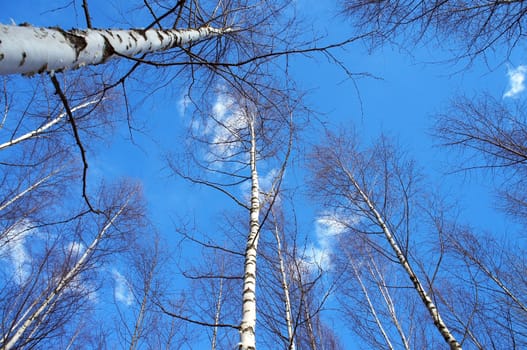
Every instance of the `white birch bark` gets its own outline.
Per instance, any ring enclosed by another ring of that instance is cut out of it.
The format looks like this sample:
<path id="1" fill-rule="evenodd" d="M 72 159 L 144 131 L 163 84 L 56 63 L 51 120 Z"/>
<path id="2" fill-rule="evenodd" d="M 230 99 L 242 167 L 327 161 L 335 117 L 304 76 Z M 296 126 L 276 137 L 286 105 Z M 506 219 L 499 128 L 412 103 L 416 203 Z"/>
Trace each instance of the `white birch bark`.
<path id="1" fill-rule="evenodd" d="M 62 169 L 59 169 L 52 172 L 48 175 L 34 183 L 27 188 L 21 192 L 17 194 L 9 200 L 0 206 L 0 211 L 4 210 L 19 199 L 23 197 L 23 196 L 39 187 L 42 184 L 48 180 L 60 171 Z"/>
<path id="2" fill-rule="evenodd" d="M 134 331 L 131 339 L 130 344 L 129 350 L 136 350 L 139 344 L 139 342 L 143 328 L 144 319 L 146 314 L 148 301 L 150 296 L 150 290 L 154 276 L 155 267 L 154 269 L 155 264 L 153 264 L 144 285 L 144 290 L 140 308 L 134 327 Z"/>
<path id="3" fill-rule="evenodd" d="M 26 133 L 18 137 L 0 144 L 0 150 L 13 146 L 23 141 L 36 137 L 45 132 L 50 128 L 59 122 L 67 116 L 67 114 L 65 111 L 55 118 L 36 129 Z M 92 101 L 86 102 L 72 108 L 71 109 L 72 113 L 89 106 L 94 104 L 100 102 L 100 100 L 95 100 L 97 101 Z"/>
<path id="4" fill-rule="evenodd" d="M 306 325 L 310 346 L 310 350 L 318 350 L 315 332 L 313 325 L 313 320 L 310 311 L 310 304 L 308 300 L 307 293 L 303 292 L 301 294 L 301 301 L 303 305 L 304 317 L 304 321 Z"/>
<path id="5" fill-rule="evenodd" d="M 386 332 L 382 323 L 377 313 L 375 306 L 371 300 L 370 295 L 362 279 L 361 274 L 358 268 L 354 258 L 348 253 L 348 258 L 350 261 L 350 266 L 352 267 L 353 273 L 360 286 L 365 298 L 371 313 L 378 328 L 380 332 L 386 343 L 387 349 L 393 350 L 394 348 L 387 333 Z"/>
<path id="6" fill-rule="evenodd" d="M 28 26 L 0 25 L 0 75 L 17 74 L 23 74 L 30 75 L 39 73 L 60 71 L 77 68 L 87 65 L 96 65 L 116 57 L 128 57 L 170 49 L 230 32 L 231 28 L 222 28 L 204 27 L 196 29 L 181 29 L 163 30 L 157 29 L 105 30 L 87 29 L 83 30 L 75 29 L 66 31 L 59 28 L 48 28 Z"/>
<path id="7" fill-rule="evenodd" d="M 364 202 L 370 211 L 374 216 L 377 223 L 395 254 L 399 262 L 411 280 L 419 296 L 432 318 L 436 327 L 445 341 L 449 344 L 451 350 L 461 350 L 462 348 L 443 320 L 434 302 L 425 289 L 422 283 L 414 271 L 395 238 L 382 217 L 366 193 L 362 189 L 353 176 L 343 165 L 342 168 L 349 180 L 357 191 Z"/>
<path id="8" fill-rule="evenodd" d="M 285 320 L 288 334 L 289 343 L 288 350 L 295 350 L 296 348 L 294 339 L 293 320 L 291 312 L 291 305 L 290 298 L 289 285 L 287 279 L 287 275 L 285 267 L 284 260 L 282 253 L 280 234 L 276 225 L 274 231 L 277 244 L 277 251 L 279 262 L 279 267 L 280 271 L 282 288 L 284 295 Z"/>
<path id="9" fill-rule="evenodd" d="M 260 206 L 259 192 L 260 192 L 256 160 L 257 155 L 256 148 L 256 137 L 253 118 L 248 117 L 248 125 L 250 132 L 251 141 L 250 156 L 251 180 L 251 196 L 250 200 L 251 204 L 250 210 L 249 233 L 246 246 L 243 282 L 242 307 L 242 320 L 240 324 L 240 342 L 238 346 L 239 350 L 256 350 L 255 332 L 256 322 L 256 296 L 255 292 L 256 282 L 256 263 L 260 224 L 259 222 Z"/>
<path id="10" fill-rule="evenodd" d="M 223 285 L 224 281 L 223 278 L 220 278 L 219 285 L 218 298 L 216 303 L 215 318 L 214 316 L 215 325 L 219 324 L 221 314 L 221 310 L 223 301 Z M 218 328 L 216 325 L 213 329 L 213 332 L 211 344 L 211 350 L 216 350 L 217 336 L 218 332 Z"/>
<path id="11" fill-rule="evenodd" d="M 375 260 L 371 257 L 370 262 L 368 267 L 370 274 L 373 276 L 387 306 L 391 319 L 397 330 L 401 339 L 403 345 L 405 350 L 410 350 L 409 342 L 403 330 L 401 323 L 400 323 L 395 309 L 395 305 L 392 299 L 383 275 L 380 271 Z"/>
<path id="12" fill-rule="evenodd" d="M 71 281 L 80 274 L 88 260 L 95 250 L 109 229 L 127 206 L 131 198 L 129 197 L 125 203 L 109 221 L 106 224 L 83 254 L 72 268 L 58 281 L 56 286 L 52 290 L 44 299 L 39 307 L 30 314 L 28 313 L 24 315 L 25 320 L 16 324 L 13 335 L 9 340 L 2 336 L 4 345 L 2 349 L 7 350 L 13 349 L 17 347 L 17 343 L 28 329 L 33 325 L 39 322 L 39 318 L 46 315 L 46 314 L 56 301 L 58 296 L 66 289 Z"/>

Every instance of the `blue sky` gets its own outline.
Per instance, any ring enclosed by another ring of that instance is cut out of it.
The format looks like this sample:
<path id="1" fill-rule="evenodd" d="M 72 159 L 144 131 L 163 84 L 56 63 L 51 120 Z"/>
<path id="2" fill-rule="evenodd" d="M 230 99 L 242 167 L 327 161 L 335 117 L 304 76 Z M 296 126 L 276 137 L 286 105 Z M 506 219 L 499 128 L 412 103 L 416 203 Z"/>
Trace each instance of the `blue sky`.
<path id="1" fill-rule="evenodd" d="M 492 185 L 488 177 L 445 176 L 448 158 L 444 150 L 436 147 L 437 141 L 430 136 L 434 113 L 440 112 L 456 94 L 464 93 L 470 96 L 485 89 L 499 98 L 514 100 L 524 98 L 524 82 L 527 71 L 523 57 L 513 57 L 505 63 L 499 56 L 485 62 L 478 59 L 468 67 L 462 62 L 456 65 L 442 62 L 451 57 L 432 47 L 413 47 L 410 54 L 392 46 L 386 46 L 369 53 L 362 42 L 334 52 L 352 73 L 370 73 L 372 77 L 358 75 L 353 80 L 346 77 L 343 70 L 322 57 L 311 59 L 298 57 L 291 60 L 292 73 L 301 89 L 309 91 L 306 98 L 309 107 L 334 128 L 354 126 L 365 141 L 372 140 L 382 132 L 398 138 L 400 142 L 425 170 L 430 182 L 449 190 L 453 199 L 462 203 L 464 219 L 475 226 L 485 229 L 507 230 L 507 223 L 493 208 Z M 134 135 L 139 146 L 128 143 L 128 130 L 118 130 L 115 139 L 90 156 L 90 176 L 96 178 L 100 176 L 115 177 L 127 176 L 139 179 L 143 183 L 150 211 L 162 235 L 172 236 L 173 221 L 181 217 L 192 217 L 203 221 L 215 219 L 225 204 L 224 197 L 207 189 L 189 185 L 170 176 L 165 160 L 167 150 L 177 146 L 178 128 L 185 127 L 185 116 L 181 109 L 184 100 L 185 86 L 180 86 L 170 93 L 159 92 L 133 113 L 148 122 L 146 126 L 150 135 Z M 0 23 L 29 23 L 45 26 L 59 25 L 67 27 L 84 25 L 80 4 L 76 18 L 64 17 L 64 11 L 48 12 L 51 3 L 62 4 L 66 1 L 5 1 L 0 7 Z M 326 42 L 351 35 L 351 27 L 328 6 L 324 2 L 311 0 L 297 0 L 300 12 L 308 17 L 309 30 L 327 37 Z M 331 237 L 338 228 L 319 220 L 323 212 L 301 195 L 301 227 L 308 232 L 316 249 L 331 249 Z M 124 27 L 124 16 L 116 17 L 119 1 L 90 1 L 95 26 L 115 25 L 115 21 Z M 126 290 L 119 287 L 123 277 L 118 270 L 111 270 L 118 286 L 115 291 L 124 304 L 128 302 Z M 291 171 L 290 183 L 303 181 L 304 170 Z M 307 138 L 315 140 L 322 135 L 315 125 L 308 132 Z M 145 23 L 142 18 L 130 17 L 129 22 L 139 26 Z M 203 211 L 203 203 L 207 203 L 207 209 Z"/>

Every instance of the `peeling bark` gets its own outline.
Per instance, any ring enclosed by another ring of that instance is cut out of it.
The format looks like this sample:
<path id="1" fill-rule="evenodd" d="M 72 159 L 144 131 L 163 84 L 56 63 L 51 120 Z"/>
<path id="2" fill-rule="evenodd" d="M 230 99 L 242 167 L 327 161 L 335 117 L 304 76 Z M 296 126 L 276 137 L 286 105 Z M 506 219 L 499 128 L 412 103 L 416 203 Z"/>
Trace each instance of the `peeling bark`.
<path id="1" fill-rule="evenodd" d="M 63 71 L 69 69 L 74 69 L 87 65 L 94 65 L 103 63 L 110 59 L 117 57 L 133 57 L 137 55 L 166 50 L 203 40 L 215 36 L 220 36 L 233 31 L 229 28 L 220 28 L 204 27 L 196 29 L 183 29 L 163 30 L 157 29 L 105 30 L 85 29 L 87 30 L 74 29 L 66 31 L 60 28 L 48 28 L 28 26 L 0 25 L 0 75 L 19 74 L 31 75 L 39 73 Z"/>

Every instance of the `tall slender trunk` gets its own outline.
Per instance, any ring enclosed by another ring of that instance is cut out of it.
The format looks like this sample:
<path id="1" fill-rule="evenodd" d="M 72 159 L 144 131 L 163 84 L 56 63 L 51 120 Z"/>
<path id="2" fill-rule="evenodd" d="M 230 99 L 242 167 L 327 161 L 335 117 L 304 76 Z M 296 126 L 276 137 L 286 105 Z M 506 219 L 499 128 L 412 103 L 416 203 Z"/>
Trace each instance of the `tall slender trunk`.
<path id="1" fill-rule="evenodd" d="M 366 193 L 362 189 L 353 176 L 343 165 L 342 168 L 345 172 L 349 180 L 357 191 L 364 202 L 367 206 L 369 211 L 373 214 L 378 225 L 381 229 L 390 246 L 394 252 L 399 262 L 411 280 L 419 296 L 432 318 L 435 326 L 447 344 L 450 346 L 451 350 L 460 350 L 463 348 L 451 332 L 442 318 L 437 307 L 432 299 L 425 289 L 422 283 L 416 274 L 396 240 L 391 231 L 386 224 L 383 218 L 374 205 Z"/>
<path id="2" fill-rule="evenodd" d="M 218 297 L 216 304 L 215 317 L 214 316 L 215 325 L 219 324 L 221 314 L 221 310 L 223 301 L 223 285 L 224 281 L 223 278 L 220 278 L 219 286 Z M 217 338 L 218 328 L 216 325 L 213 329 L 213 332 L 211 346 L 211 350 L 216 350 Z"/>
<path id="3" fill-rule="evenodd" d="M 307 330 L 309 340 L 310 348 L 312 350 L 318 350 L 315 331 L 313 323 L 313 319 L 311 315 L 310 308 L 310 304 L 307 296 L 306 295 L 305 291 L 301 291 L 301 302 L 303 305 L 304 316 L 304 320 Z"/>
<path id="4" fill-rule="evenodd" d="M 372 256 L 370 259 L 370 263 L 368 266 L 370 273 L 374 278 L 379 289 L 384 299 L 388 309 L 391 319 L 397 330 L 401 339 L 403 345 L 405 350 L 410 350 L 408 340 L 400 323 L 395 309 L 395 305 L 392 299 L 388 289 L 383 275 L 379 269 L 377 264 Z"/>
<path id="5" fill-rule="evenodd" d="M 248 124 L 251 140 L 250 154 L 251 186 L 249 232 L 246 245 L 243 282 L 242 303 L 242 320 L 240 326 L 240 342 L 238 346 L 239 350 L 256 350 L 255 332 L 256 322 L 256 296 L 255 292 L 256 282 L 256 263 L 260 224 L 259 220 L 260 208 L 258 174 L 256 164 L 257 153 L 256 148 L 256 137 L 253 118 L 248 118 Z"/>
<path id="6" fill-rule="evenodd" d="M 137 349 L 143 328 L 144 318 L 146 314 L 148 303 L 150 299 L 150 292 L 154 278 L 155 269 L 157 262 L 157 256 L 151 267 L 147 277 L 144 284 L 143 297 L 141 303 L 140 309 L 134 326 L 134 331 L 131 339 L 130 344 L 129 350 L 133 350 Z"/>
<path id="7" fill-rule="evenodd" d="M 386 332 L 384 327 L 378 315 L 375 307 L 370 297 L 370 295 L 364 283 L 354 257 L 349 254 L 347 256 L 350 261 L 350 265 L 353 271 L 353 273 L 360 286 L 365 298 L 371 313 L 378 328 L 380 332 L 386 343 L 387 349 L 393 350 L 394 348 L 387 333 Z"/>
<path id="8" fill-rule="evenodd" d="M 83 30 L 75 29 L 67 31 L 59 28 L 53 28 L 33 27 L 29 25 L 18 26 L 12 25 L 0 25 L 0 75 L 17 74 L 33 74 L 59 71 L 103 63 L 109 59 L 120 57 L 132 57 L 138 55 L 171 49 L 212 37 L 223 35 L 233 30 L 229 28 L 215 28 L 207 26 L 195 29 L 181 29 L 163 30 L 157 29 L 103 30 L 87 29 Z"/>
<path id="9" fill-rule="evenodd" d="M 123 206 L 119 210 L 106 224 L 83 254 L 72 268 L 59 280 L 57 284 L 44 299 L 39 307 L 35 311 L 24 316 L 27 317 L 23 323 L 17 323 L 18 326 L 13 335 L 9 340 L 4 336 L 2 340 L 3 343 L 2 350 L 9 350 L 17 347 L 17 343 L 28 329 L 38 323 L 40 318 L 46 315 L 57 301 L 57 299 L 60 295 L 68 286 L 81 272 L 91 256 L 109 229 L 127 206 L 131 198 L 129 197 Z"/>
<path id="10" fill-rule="evenodd" d="M 288 334 L 288 342 L 289 340 L 288 350 L 295 350 L 296 348 L 294 339 L 293 320 L 291 313 L 291 307 L 289 287 L 286 270 L 282 253 L 282 248 L 281 244 L 280 233 L 278 229 L 275 224 L 275 238 L 277 242 L 277 250 L 281 280 L 282 288 L 284 295 L 284 310 L 286 326 Z"/>

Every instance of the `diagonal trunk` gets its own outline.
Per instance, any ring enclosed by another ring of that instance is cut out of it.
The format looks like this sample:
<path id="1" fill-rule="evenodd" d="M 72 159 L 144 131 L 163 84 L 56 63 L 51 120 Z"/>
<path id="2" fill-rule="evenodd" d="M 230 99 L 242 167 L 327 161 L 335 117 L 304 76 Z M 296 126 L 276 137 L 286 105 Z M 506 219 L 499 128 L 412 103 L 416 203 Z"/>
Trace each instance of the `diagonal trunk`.
<path id="1" fill-rule="evenodd" d="M 67 116 L 66 112 L 60 113 L 60 115 L 48 122 L 36 129 L 9 141 L 0 144 L 0 150 L 13 146 L 23 141 L 33 138 L 37 137 L 45 132 L 50 128 L 59 122 Z M 71 108 L 71 112 L 76 112 L 76 111 L 100 102 L 102 100 L 92 100 L 94 101 L 89 101 L 81 104 L 75 107 Z"/>
<path id="2" fill-rule="evenodd" d="M 55 287 L 45 298 L 40 306 L 32 313 L 27 315 L 25 321 L 21 324 L 20 324 L 10 339 L 3 339 L 4 344 L 1 350 L 8 350 L 16 348 L 18 342 L 26 331 L 36 324 L 38 324 L 40 318 L 45 316 L 55 303 L 58 297 L 81 272 L 89 260 L 89 259 L 115 221 L 121 214 L 128 204 L 130 197 L 126 202 L 113 217 L 109 220 L 74 266 L 60 279 Z"/>
<path id="3" fill-rule="evenodd" d="M 25 195 L 34 190 L 51 178 L 56 174 L 63 169 L 58 169 L 53 171 L 49 174 L 32 184 L 30 186 L 14 196 L 9 200 L 6 202 L 2 204 L 0 204 L 0 211 L 4 210 L 12 204 L 14 203 Z"/>
<path id="4" fill-rule="evenodd" d="M 432 318 L 435 326 L 445 341 L 450 346 L 451 350 L 460 350 L 463 348 L 451 332 L 442 318 L 437 307 L 432 299 L 425 289 L 422 283 L 413 269 L 391 231 L 388 227 L 383 218 L 374 205 L 366 193 L 362 189 L 351 173 L 345 167 L 341 167 L 345 172 L 348 179 L 356 190 L 361 198 L 375 218 L 377 224 L 381 229 L 390 246 L 395 254 L 399 262 L 412 282 L 414 287 Z"/>
<path id="5" fill-rule="evenodd" d="M 259 219 L 260 209 L 258 172 L 256 166 L 256 136 L 254 126 L 254 120 L 251 119 L 248 126 L 250 130 L 251 143 L 250 154 L 251 182 L 251 196 L 250 200 L 251 204 L 250 210 L 249 233 L 246 246 L 243 282 L 242 307 L 242 320 L 240 326 L 240 343 L 237 345 L 239 350 L 256 350 L 255 334 L 256 320 L 256 297 L 255 293 L 256 279 L 256 265 L 257 249 L 260 225 Z"/>
<path id="6" fill-rule="evenodd" d="M 359 284 L 368 305 L 370 312 L 374 319 L 374 321 L 380 331 L 382 336 L 386 343 L 387 349 L 393 350 L 394 348 L 386 331 L 377 313 L 375 306 L 370 297 L 370 294 L 364 283 L 360 272 L 357 266 L 355 259 L 351 254 L 347 254 L 347 258 L 349 259 L 351 268 L 352 268 L 355 278 Z"/>
<path id="7" fill-rule="evenodd" d="M 370 263 L 368 267 L 370 273 L 373 277 L 382 295 L 389 312 L 390 317 L 398 332 L 402 342 L 404 349 L 410 350 L 409 342 L 400 323 L 395 309 L 395 305 L 386 284 L 384 277 L 379 268 L 373 257 L 370 257 Z"/>
<path id="8" fill-rule="evenodd" d="M 203 40 L 215 36 L 220 36 L 233 31 L 229 28 L 215 28 L 206 26 L 196 29 L 182 29 L 162 30 L 158 29 L 104 30 L 87 29 L 83 30 L 75 29 L 67 31 L 59 28 L 49 28 L 26 26 L 0 25 L 0 75 L 17 74 L 25 74 L 30 75 L 39 73 L 59 71 L 103 63 L 109 59 L 119 57 L 132 57 L 138 55 L 167 50 Z"/>

